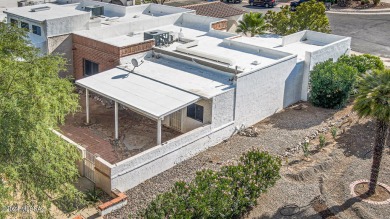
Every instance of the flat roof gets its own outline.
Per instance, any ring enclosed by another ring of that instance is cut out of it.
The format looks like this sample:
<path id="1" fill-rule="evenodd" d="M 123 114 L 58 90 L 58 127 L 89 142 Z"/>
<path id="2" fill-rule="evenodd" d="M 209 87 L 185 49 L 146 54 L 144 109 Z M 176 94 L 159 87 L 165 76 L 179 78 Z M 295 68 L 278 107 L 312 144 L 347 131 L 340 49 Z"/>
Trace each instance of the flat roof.
<path id="1" fill-rule="evenodd" d="M 288 53 L 295 54 L 298 56 L 298 61 L 301 61 L 305 59 L 305 55 L 306 51 L 311 52 L 315 51 L 322 48 L 328 44 L 328 43 L 312 40 L 299 41 L 295 42 L 282 46 L 282 41 L 283 37 L 277 35 L 267 34 L 266 35 L 262 35 L 249 38 L 250 37 L 245 37 L 235 38 L 234 41 L 240 42 L 244 42 L 251 45 L 258 46 L 266 47 L 272 49 Z"/>
<path id="2" fill-rule="evenodd" d="M 274 50 L 274 51 L 263 49 L 259 45 L 253 44 L 257 47 L 243 46 L 241 45 L 246 43 L 246 37 L 237 37 L 241 40 L 230 40 L 229 37 L 234 37 L 237 35 L 224 32 L 212 32 L 195 28 L 184 27 L 184 26 L 173 24 L 150 29 L 144 31 L 136 32 L 126 35 L 108 37 L 98 40 L 115 46 L 121 47 L 142 42 L 144 41 L 144 32 L 156 30 L 166 31 L 178 36 L 179 34 L 183 35 L 181 37 L 191 41 L 197 41 L 197 44 L 186 49 L 188 55 L 207 60 L 213 61 L 233 70 L 238 66 L 238 69 L 245 72 L 254 70 L 271 64 L 276 62 L 280 59 L 290 55 L 288 52 Z M 185 46 L 186 42 L 173 42 L 172 44 L 162 47 L 158 47 L 159 49 L 177 53 L 183 53 L 178 50 L 178 47 Z M 229 44 L 228 42 L 232 42 L 234 44 Z"/>
<path id="3" fill-rule="evenodd" d="M 43 4 L 28 6 L 14 8 L 10 8 L 4 11 L 4 13 L 10 14 L 40 22 L 47 20 L 72 16 L 82 15 L 85 14 L 89 14 L 90 12 L 83 11 L 75 9 L 74 7 L 70 7 L 65 5 L 64 6 L 48 3 L 50 4 Z M 49 9 L 47 10 L 42 10 L 34 12 L 30 10 L 37 8 L 41 8 L 39 7 L 49 7 Z"/>
<path id="4" fill-rule="evenodd" d="M 121 59 L 122 67 L 129 69 L 133 69 L 131 62 L 131 58 L 137 58 L 139 61 L 143 59 L 143 63 L 134 70 L 135 73 L 178 89 L 188 92 L 206 99 L 209 99 L 225 92 L 235 87 L 234 86 L 231 80 L 234 74 L 225 73 L 196 63 L 192 63 L 184 60 L 161 54 L 158 58 L 152 56 L 152 52 L 148 52 L 141 57 L 138 55 L 126 57 Z"/>
<path id="5" fill-rule="evenodd" d="M 190 93 L 151 79 L 130 72 L 119 68 L 115 68 L 110 70 L 94 75 L 76 81 L 76 84 L 115 101 L 137 112 L 147 116 L 153 119 L 159 119 L 193 103 L 200 99 L 200 97 Z"/>

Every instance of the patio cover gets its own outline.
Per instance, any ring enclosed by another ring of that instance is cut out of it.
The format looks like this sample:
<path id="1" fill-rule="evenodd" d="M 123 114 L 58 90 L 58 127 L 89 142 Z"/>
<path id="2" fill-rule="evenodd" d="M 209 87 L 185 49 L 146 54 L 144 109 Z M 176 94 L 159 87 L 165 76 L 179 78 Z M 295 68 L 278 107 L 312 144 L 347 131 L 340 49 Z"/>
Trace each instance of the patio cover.
<path id="1" fill-rule="evenodd" d="M 146 77 L 117 68 L 115 68 L 95 75 L 84 78 L 76 81 L 76 84 L 98 94 L 115 101 L 129 108 L 134 111 L 144 115 L 153 119 L 159 120 L 168 115 L 195 102 L 201 98 L 198 96 Z"/>

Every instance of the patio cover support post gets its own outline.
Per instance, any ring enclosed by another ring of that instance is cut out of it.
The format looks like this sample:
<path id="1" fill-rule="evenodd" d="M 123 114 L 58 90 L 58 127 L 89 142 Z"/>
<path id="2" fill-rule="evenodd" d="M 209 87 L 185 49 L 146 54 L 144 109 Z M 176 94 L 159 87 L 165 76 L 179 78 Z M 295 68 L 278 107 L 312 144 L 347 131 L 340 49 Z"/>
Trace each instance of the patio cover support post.
<path id="1" fill-rule="evenodd" d="M 115 100 L 115 139 L 117 140 L 119 135 L 118 132 L 118 104 Z"/>
<path id="2" fill-rule="evenodd" d="M 86 92 L 86 124 L 89 124 L 90 123 L 89 106 L 89 91 L 87 88 L 85 94 Z"/>
<path id="3" fill-rule="evenodd" d="M 157 121 L 157 145 L 161 145 L 161 130 L 162 126 L 161 123 L 162 123 L 161 121 L 163 120 L 159 119 Z"/>

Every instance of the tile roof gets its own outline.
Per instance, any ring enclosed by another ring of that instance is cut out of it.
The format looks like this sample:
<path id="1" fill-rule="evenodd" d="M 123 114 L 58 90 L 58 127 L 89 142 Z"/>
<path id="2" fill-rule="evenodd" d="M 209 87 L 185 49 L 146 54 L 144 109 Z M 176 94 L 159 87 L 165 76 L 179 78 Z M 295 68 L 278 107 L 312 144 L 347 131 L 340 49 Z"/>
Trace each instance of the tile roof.
<path id="1" fill-rule="evenodd" d="M 234 7 L 222 2 L 210 2 L 206 3 L 203 3 L 191 5 L 183 6 L 183 8 L 185 8 L 195 10 L 197 15 L 207 16 L 212 17 L 221 18 L 225 18 L 233 16 L 240 15 L 245 13 L 245 11 Z"/>

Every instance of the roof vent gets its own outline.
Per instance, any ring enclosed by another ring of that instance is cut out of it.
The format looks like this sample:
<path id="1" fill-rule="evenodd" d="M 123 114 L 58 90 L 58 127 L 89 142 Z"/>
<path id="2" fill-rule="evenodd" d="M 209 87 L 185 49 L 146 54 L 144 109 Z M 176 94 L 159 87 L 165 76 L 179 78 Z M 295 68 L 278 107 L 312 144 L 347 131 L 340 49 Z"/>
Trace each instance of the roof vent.
<path id="1" fill-rule="evenodd" d="M 33 8 L 32 7 L 31 12 L 36 12 L 48 10 L 51 8 L 48 6 L 44 6 L 42 7 Z"/>
<path id="2" fill-rule="evenodd" d="M 251 63 L 253 65 L 258 65 L 262 63 L 256 60 Z"/>

